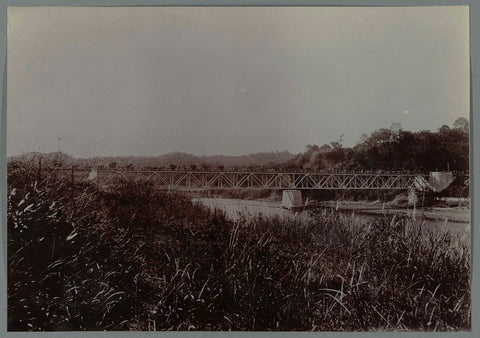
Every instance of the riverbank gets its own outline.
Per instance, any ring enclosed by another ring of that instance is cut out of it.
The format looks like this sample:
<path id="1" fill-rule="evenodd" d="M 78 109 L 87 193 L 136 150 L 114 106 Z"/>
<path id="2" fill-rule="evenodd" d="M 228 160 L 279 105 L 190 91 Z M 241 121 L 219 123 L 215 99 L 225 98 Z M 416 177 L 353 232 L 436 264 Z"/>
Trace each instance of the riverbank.
<path id="1" fill-rule="evenodd" d="M 390 201 L 383 201 L 379 200 L 373 201 L 363 200 L 365 201 L 341 200 L 319 201 L 312 200 L 308 203 L 308 198 L 305 202 L 310 204 L 310 208 L 322 207 L 331 208 L 345 212 L 350 211 L 361 214 L 374 216 L 399 214 L 413 217 L 413 216 L 432 221 L 438 221 L 456 223 L 461 223 L 466 225 L 470 223 L 471 213 L 468 199 L 464 198 L 442 198 L 435 200 L 433 204 L 429 206 L 413 208 L 408 206 L 407 197 L 400 194 Z M 237 202 L 239 207 L 244 207 L 256 209 L 260 207 L 277 208 L 281 208 L 281 204 L 282 196 L 280 192 L 266 193 L 261 191 L 219 192 L 208 193 L 208 195 L 200 194 L 188 194 L 195 199 L 204 200 L 221 200 L 225 201 L 229 208 L 234 206 Z"/>
<path id="2" fill-rule="evenodd" d="M 340 201 L 317 202 L 316 207 L 301 211 L 294 211 L 282 208 L 280 201 L 274 201 L 265 199 L 260 200 L 220 198 L 193 198 L 193 201 L 201 203 L 211 209 L 218 209 L 224 212 L 232 219 L 237 219 L 243 215 L 273 217 L 277 216 L 282 217 L 302 219 L 308 219 L 311 210 L 320 209 L 329 209 L 342 214 L 355 215 L 357 219 L 366 222 L 374 218 L 396 215 L 404 215 L 426 223 L 430 226 L 436 226 L 447 224 L 449 229 L 455 232 L 470 232 L 470 209 L 463 207 L 454 207 L 416 208 L 414 213 L 413 208 L 407 208 L 395 207 L 387 203 L 378 202 Z"/>
<path id="3" fill-rule="evenodd" d="M 402 214 L 413 217 L 413 216 L 437 221 L 445 221 L 457 223 L 470 223 L 470 207 L 432 207 L 416 208 L 410 207 L 404 208 L 392 206 L 391 204 L 377 201 L 373 202 L 351 201 L 328 201 L 319 203 L 319 206 L 333 208 L 345 211 L 354 211 L 358 213 L 375 215 L 396 214 Z"/>

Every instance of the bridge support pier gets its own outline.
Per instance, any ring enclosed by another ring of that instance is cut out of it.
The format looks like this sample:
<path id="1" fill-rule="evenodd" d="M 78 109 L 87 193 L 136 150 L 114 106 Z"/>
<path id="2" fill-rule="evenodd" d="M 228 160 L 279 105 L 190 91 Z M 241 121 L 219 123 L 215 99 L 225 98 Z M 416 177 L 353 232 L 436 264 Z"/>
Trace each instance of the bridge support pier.
<path id="1" fill-rule="evenodd" d="M 284 190 L 282 196 L 282 208 L 289 209 L 300 209 L 304 207 L 303 201 L 302 194 L 300 190 Z"/>
<path id="2" fill-rule="evenodd" d="M 413 188 L 408 190 L 408 205 L 411 206 L 415 207 L 416 206 L 418 202 L 418 198 L 417 191 Z"/>
<path id="3" fill-rule="evenodd" d="M 418 202 L 418 198 L 417 193 L 415 189 L 410 189 L 408 193 L 408 205 L 413 207 L 412 213 L 412 217 L 414 221 L 416 218 L 416 207 Z"/>

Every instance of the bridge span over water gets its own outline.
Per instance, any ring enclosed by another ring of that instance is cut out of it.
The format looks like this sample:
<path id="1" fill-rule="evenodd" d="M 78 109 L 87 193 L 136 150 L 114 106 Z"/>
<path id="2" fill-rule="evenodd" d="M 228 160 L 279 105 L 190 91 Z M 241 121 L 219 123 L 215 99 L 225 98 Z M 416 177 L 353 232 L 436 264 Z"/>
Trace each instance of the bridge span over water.
<path id="1" fill-rule="evenodd" d="M 55 175 L 68 175 L 75 181 L 90 181 L 104 187 L 127 180 L 142 181 L 147 181 L 162 190 L 192 191 L 207 190 L 277 189 L 282 190 L 288 189 L 309 190 L 407 190 L 412 189 L 442 191 L 453 181 L 452 173 L 439 173 L 421 174 L 384 172 L 380 173 L 325 173 L 311 172 L 301 173 L 279 172 L 188 171 L 165 171 L 135 170 L 58 168 L 54 169 Z"/>

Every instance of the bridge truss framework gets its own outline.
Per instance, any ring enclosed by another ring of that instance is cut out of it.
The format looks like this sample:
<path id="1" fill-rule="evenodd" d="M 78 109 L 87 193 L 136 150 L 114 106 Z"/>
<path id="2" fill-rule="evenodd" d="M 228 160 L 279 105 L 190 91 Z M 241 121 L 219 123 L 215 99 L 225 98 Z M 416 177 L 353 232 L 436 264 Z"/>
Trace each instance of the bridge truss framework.
<path id="1" fill-rule="evenodd" d="M 428 188 L 428 176 L 421 174 L 375 173 L 290 173 L 250 172 L 238 172 L 220 171 L 216 172 L 206 171 L 154 171 L 136 170 L 90 169 L 74 169 L 58 168 L 53 171 L 59 176 L 70 176 L 73 181 L 90 181 L 104 187 L 127 180 L 140 181 L 147 181 L 153 184 L 161 190 L 175 190 L 188 191 L 211 190 L 274 189 L 335 190 L 405 190 L 412 189 L 423 190 Z"/>

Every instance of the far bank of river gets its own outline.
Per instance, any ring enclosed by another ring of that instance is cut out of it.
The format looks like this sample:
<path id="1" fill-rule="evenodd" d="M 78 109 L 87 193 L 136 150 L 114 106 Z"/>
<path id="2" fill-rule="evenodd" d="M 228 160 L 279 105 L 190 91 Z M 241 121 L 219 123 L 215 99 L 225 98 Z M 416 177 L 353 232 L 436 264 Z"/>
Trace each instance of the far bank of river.
<path id="1" fill-rule="evenodd" d="M 326 202 L 320 207 L 332 209 L 344 214 L 353 215 L 361 221 L 367 221 L 377 217 L 382 217 L 386 215 L 401 214 L 407 215 L 423 221 L 427 224 L 432 225 L 440 225 L 447 224 L 452 231 L 470 231 L 470 208 L 432 208 L 416 209 L 415 211 L 411 208 L 391 208 L 380 203 L 358 202 L 344 202 Z M 300 218 L 309 218 L 309 211 L 300 211 L 296 212 L 282 208 L 280 202 L 276 201 L 250 200 L 219 198 L 192 198 L 197 201 L 212 209 L 219 209 L 225 211 L 228 216 L 235 219 L 241 215 L 273 217 L 274 216 Z"/>

